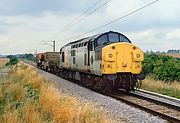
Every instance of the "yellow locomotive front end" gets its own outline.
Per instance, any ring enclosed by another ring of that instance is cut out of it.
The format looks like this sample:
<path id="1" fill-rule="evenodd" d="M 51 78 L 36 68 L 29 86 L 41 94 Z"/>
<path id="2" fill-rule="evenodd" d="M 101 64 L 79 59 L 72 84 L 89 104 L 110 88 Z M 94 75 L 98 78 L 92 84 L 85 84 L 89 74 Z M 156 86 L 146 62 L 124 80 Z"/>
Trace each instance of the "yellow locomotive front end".
<path id="1" fill-rule="evenodd" d="M 141 49 L 132 44 L 122 42 L 124 43 L 115 43 L 107 46 L 102 49 L 102 74 L 108 74 L 125 73 L 140 74 L 142 70 L 142 64 L 141 64 L 144 59 L 144 54 Z"/>
<path id="2" fill-rule="evenodd" d="M 133 90 L 137 83 L 137 79 L 141 79 L 140 80 L 144 79 L 144 75 L 142 73 L 142 62 L 144 59 L 144 54 L 142 50 L 138 47 L 130 43 L 122 42 L 117 42 L 119 43 L 114 43 L 106 46 L 102 48 L 102 74 L 106 76 L 108 80 L 113 80 L 113 87 L 117 88 L 124 89 L 127 91 L 129 91 Z"/>

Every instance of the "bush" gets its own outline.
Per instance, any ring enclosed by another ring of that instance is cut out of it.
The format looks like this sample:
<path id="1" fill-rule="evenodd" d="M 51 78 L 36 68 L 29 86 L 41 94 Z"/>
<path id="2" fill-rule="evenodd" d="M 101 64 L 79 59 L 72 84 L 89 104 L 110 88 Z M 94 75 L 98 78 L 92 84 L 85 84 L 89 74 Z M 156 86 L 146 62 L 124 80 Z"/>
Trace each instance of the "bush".
<path id="1" fill-rule="evenodd" d="M 7 58 L 10 58 L 10 60 L 7 64 L 6 62 L 6 66 L 13 65 L 17 64 L 18 63 L 18 59 L 16 57 L 12 56 L 11 56 Z"/>
<path id="2" fill-rule="evenodd" d="M 36 56 L 35 58 L 33 54 L 25 54 L 23 58 L 28 60 L 36 62 L 34 61 L 36 61 Z"/>
<path id="3" fill-rule="evenodd" d="M 180 60 L 178 60 L 172 57 L 168 56 L 153 54 L 145 54 L 145 59 L 143 63 L 143 70 L 146 75 L 150 75 L 151 76 L 157 80 L 162 80 L 168 82 L 176 81 L 180 81 Z"/>

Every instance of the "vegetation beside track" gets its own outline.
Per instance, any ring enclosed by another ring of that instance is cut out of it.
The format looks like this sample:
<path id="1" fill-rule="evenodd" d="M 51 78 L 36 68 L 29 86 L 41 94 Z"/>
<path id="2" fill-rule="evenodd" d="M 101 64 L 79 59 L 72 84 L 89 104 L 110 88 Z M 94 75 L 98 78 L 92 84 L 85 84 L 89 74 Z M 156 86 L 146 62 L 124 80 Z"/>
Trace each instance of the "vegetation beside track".
<path id="1" fill-rule="evenodd" d="M 171 83 L 163 82 L 165 81 L 155 80 L 150 77 L 146 77 L 146 79 L 142 81 L 141 85 L 141 89 L 147 90 L 153 92 L 159 93 L 165 95 L 173 97 L 178 98 L 180 99 L 180 82 L 177 82 L 175 81 Z"/>
<path id="2" fill-rule="evenodd" d="M 82 122 L 87 123 L 100 123 L 109 122 L 103 113 L 99 111 L 94 107 L 90 105 L 84 105 L 74 98 L 59 92 L 59 90 L 50 82 L 46 80 L 41 76 L 37 74 L 37 72 L 30 67 L 22 64 L 17 64 L 19 65 L 14 66 L 12 71 L 5 78 L 0 85 L 0 121 L 4 123 L 30 123 L 53 122 L 72 123 L 70 122 L 78 123 Z"/>
<path id="3" fill-rule="evenodd" d="M 147 76 L 149 76 L 156 80 L 160 80 L 164 81 L 168 83 L 170 83 L 174 81 L 180 81 L 180 60 L 177 60 L 177 59 L 170 56 L 161 55 L 155 54 L 145 54 L 145 59 L 143 63 L 143 70 Z"/>
<path id="4" fill-rule="evenodd" d="M 177 59 L 170 56 L 161 55 L 155 54 L 145 54 L 145 59 L 143 63 L 143 71 L 144 71 L 146 75 L 146 79 L 142 82 L 141 88 L 150 91 L 155 92 L 173 97 L 180 98 L 180 60 Z"/>
<path id="5" fill-rule="evenodd" d="M 6 58 L 9 58 L 10 60 L 7 64 L 6 62 L 6 66 L 14 65 L 18 63 L 18 58 L 15 57 L 15 56 L 11 56 L 11 55 Z"/>
<path id="6" fill-rule="evenodd" d="M 23 59 L 26 59 L 31 61 L 36 62 L 36 57 L 34 57 L 34 55 L 30 53 L 29 54 L 25 54 L 23 57 Z"/>

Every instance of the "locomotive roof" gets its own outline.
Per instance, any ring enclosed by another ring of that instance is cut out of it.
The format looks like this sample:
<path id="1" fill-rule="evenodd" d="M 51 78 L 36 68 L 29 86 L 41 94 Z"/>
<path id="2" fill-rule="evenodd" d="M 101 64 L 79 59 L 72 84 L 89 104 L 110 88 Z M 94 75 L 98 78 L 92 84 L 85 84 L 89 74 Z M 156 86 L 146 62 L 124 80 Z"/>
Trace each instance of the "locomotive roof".
<path id="1" fill-rule="evenodd" d="M 65 45 L 66 46 L 79 43 L 82 42 L 80 43 L 85 42 L 86 42 L 90 40 L 93 41 L 99 37 L 100 36 L 104 34 L 113 33 L 117 33 L 124 36 L 130 41 L 126 36 L 118 32 L 110 31 L 109 32 L 101 33 L 88 37 L 84 38 L 74 41 L 71 42 Z"/>
<path id="2" fill-rule="evenodd" d="M 81 42 L 86 42 L 92 39 L 95 39 L 104 33 L 99 33 L 101 34 L 97 34 L 89 37 L 84 38 L 74 41 L 71 42 L 66 45 L 68 45 L 75 44 Z"/>

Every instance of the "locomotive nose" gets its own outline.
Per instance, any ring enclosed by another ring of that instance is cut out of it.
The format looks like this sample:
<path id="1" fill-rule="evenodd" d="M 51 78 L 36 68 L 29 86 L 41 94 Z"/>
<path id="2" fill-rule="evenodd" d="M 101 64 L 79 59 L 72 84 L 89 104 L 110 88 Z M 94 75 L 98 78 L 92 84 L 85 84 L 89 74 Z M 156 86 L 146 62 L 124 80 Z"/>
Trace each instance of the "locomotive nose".
<path id="1" fill-rule="evenodd" d="M 102 73 L 104 74 L 108 74 L 125 73 L 140 74 L 140 73 L 142 70 L 142 66 L 141 64 L 144 59 L 144 54 L 141 49 L 137 47 L 132 44 L 128 43 L 124 43 L 120 42 L 121 43 L 115 43 L 107 46 L 102 49 Z"/>

